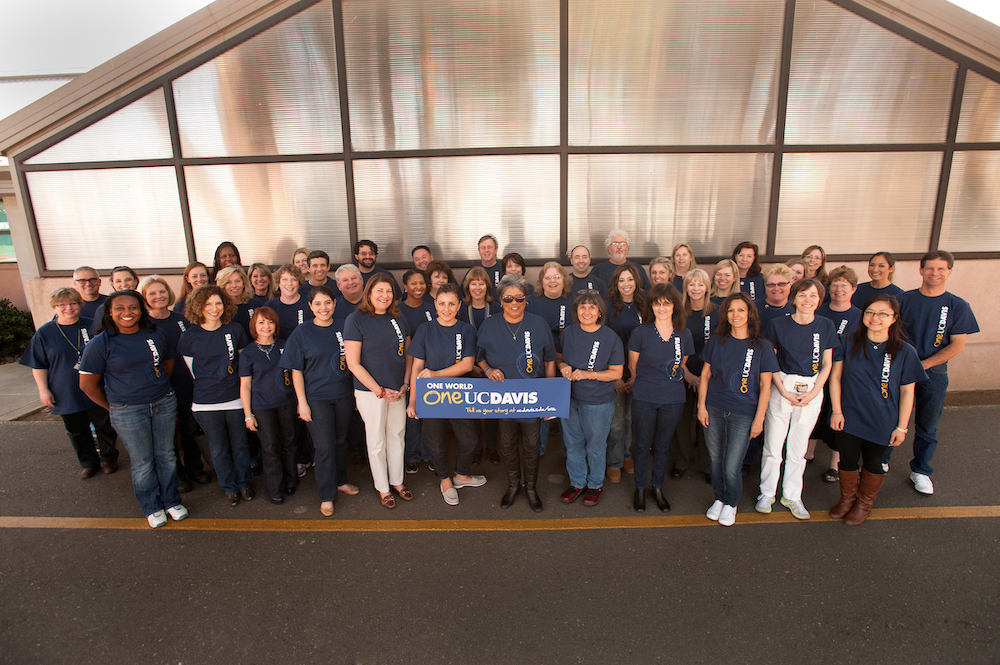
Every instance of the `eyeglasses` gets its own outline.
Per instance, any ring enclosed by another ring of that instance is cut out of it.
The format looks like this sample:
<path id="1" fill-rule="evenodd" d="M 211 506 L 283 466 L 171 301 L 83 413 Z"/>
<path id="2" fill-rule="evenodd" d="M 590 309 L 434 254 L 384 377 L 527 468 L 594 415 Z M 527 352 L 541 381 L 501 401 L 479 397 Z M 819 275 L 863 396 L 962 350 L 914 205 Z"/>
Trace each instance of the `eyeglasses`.
<path id="1" fill-rule="evenodd" d="M 506 304 L 510 304 L 514 302 L 521 303 L 525 302 L 526 298 L 524 295 L 519 295 L 515 296 L 509 295 L 505 295 L 501 297 L 501 301 Z"/>
<path id="2" fill-rule="evenodd" d="M 619 247 L 623 247 L 628 245 L 628 243 L 624 241 L 617 241 L 610 243 L 610 246 Z"/>
<path id="3" fill-rule="evenodd" d="M 771 283 L 764 285 L 769 289 L 774 289 L 783 288 L 789 286 L 790 282 L 786 281 L 785 282 L 775 283 Z"/>
<path id="4" fill-rule="evenodd" d="M 73 281 L 79 284 L 95 284 L 101 282 L 100 278 L 94 277 L 96 278 L 80 278 Z"/>
<path id="5" fill-rule="evenodd" d="M 878 312 L 870 310 L 866 310 L 863 314 L 867 317 L 876 317 L 884 321 L 894 316 L 893 312 L 886 312 L 882 311 Z"/>
<path id="6" fill-rule="evenodd" d="M 576 292 L 577 295 L 598 294 L 600 292 L 594 289 L 581 289 Z"/>

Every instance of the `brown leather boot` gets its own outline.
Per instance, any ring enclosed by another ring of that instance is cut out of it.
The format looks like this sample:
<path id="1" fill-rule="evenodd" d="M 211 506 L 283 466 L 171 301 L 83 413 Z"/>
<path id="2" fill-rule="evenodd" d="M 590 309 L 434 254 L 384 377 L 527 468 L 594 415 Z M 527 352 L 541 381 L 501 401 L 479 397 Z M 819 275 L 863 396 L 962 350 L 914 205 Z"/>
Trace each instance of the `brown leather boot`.
<path id="1" fill-rule="evenodd" d="M 845 518 L 844 523 L 855 527 L 865 522 L 871 512 L 873 504 L 885 478 L 885 474 L 874 474 L 862 469 L 857 500 L 851 510 Z"/>
<path id="2" fill-rule="evenodd" d="M 829 512 L 831 518 L 836 519 L 843 519 L 850 511 L 855 504 L 856 497 L 858 489 L 860 470 L 848 471 L 839 470 L 839 480 L 841 496 L 839 501 Z"/>

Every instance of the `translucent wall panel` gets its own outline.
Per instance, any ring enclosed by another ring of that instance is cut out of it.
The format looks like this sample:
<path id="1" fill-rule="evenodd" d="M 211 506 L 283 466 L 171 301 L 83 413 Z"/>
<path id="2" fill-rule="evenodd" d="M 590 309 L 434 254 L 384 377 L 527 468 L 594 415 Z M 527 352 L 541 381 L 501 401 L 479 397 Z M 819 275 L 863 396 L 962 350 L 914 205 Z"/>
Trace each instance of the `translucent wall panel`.
<path id="1" fill-rule="evenodd" d="M 954 154 L 939 248 L 951 251 L 992 252 L 1000 251 L 1000 151 L 961 151 Z"/>
<path id="2" fill-rule="evenodd" d="M 163 92 L 160 88 L 70 136 L 26 161 L 29 164 L 132 160 L 145 159 L 172 158 L 172 153 Z"/>
<path id="3" fill-rule="evenodd" d="M 957 135 L 957 140 L 961 142 L 991 142 L 1000 141 L 1000 84 L 973 71 L 968 71 L 967 74 Z"/>
<path id="4" fill-rule="evenodd" d="M 451 262 L 479 260 L 477 241 L 483 234 L 492 233 L 499 239 L 499 254 L 517 251 L 530 260 L 555 257 L 559 254 L 559 157 L 555 155 L 538 156 L 472 156 L 418 159 L 362 160 L 353 161 L 359 237 L 373 239 L 379 246 L 379 260 L 383 262 L 410 262 L 410 248 L 420 244 L 431 245 L 436 257 Z"/>
<path id="5" fill-rule="evenodd" d="M 728 255 L 739 241 L 752 240 L 760 245 L 765 245 L 769 195 L 773 158 L 770 154 L 610 155 L 573 155 L 569 156 L 568 245 L 586 244 L 594 257 L 606 257 L 605 241 L 609 232 L 617 227 L 630 235 L 630 256 L 651 257 L 670 252 L 675 244 L 683 242 L 691 245 L 696 256 Z"/>
<path id="6" fill-rule="evenodd" d="M 956 64 L 910 41 L 825 0 L 797 3 L 788 97 L 786 142 L 792 144 L 944 142 L 956 70 Z"/>
<path id="7" fill-rule="evenodd" d="M 353 148 L 360 151 L 414 149 L 556 145 L 559 141 L 559 0 L 344 0 L 343 8 Z"/>
<path id="8" fill-rule="evenodd" d="M 224 241 L 234 242 L 240 250 L 241 258 L 246 266 L 255 261 L 275 265 L 289 262 L 295 248 L 302 246 L 326 251 L 336 265 L 352 259 L 347 217 L 344 167 L 342 162 L 285 163 L 193 166 L 185 169 L 197 259 L 211 266 L 217 245 Z"/>
<path id="9" fill-rule="evenodd" d="M 312 7 L 239 45 L 173 82 L 183 157 L 197 157 L 292 154 L 340 152 L 343 144 L 341 126 L 331 3 L 327 0 Z"/>
<path id="10" fill-rule="evenodd" d="M 907 153 L 861 153 L 785 154 L 783 162 L 776 245 L 776 253 L 798 255 L 807 245 L 818 244 L 831 254 L 868 254 L 882 250 L 901 253 L 925 252 L 928 248 L 943 154 L 935 152 L 911 152 Z"/>
<path id="11" fill-rule="evenodd" d="M 188 261 L 175 170 L 171 167 L 155 167 L 54 172 L 31 172 L 26 175 L 46 270 L 72 270 L 83 263 L 102 269 L 125 264 L 141 273 L 144 269 L 184 266 Z"/>
<path id="12" fill-rule="evenodd" d="M 773 142 L 784 0 L 757 0 L 748 3 L 729 0 L 569 0 L 569 142 L 574 145 L 733 144 L 764 144 Z"/>

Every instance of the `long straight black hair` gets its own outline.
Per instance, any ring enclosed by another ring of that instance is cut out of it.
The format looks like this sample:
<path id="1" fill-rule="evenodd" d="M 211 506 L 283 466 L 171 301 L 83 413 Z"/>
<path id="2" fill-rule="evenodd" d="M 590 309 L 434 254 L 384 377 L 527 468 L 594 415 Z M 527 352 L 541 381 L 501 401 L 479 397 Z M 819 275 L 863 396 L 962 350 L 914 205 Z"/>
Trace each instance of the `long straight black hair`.
<path id="1" fill-rule="evenodd" d="M 898 301 L 895 296 L 886 294 L 876 294 L 869 298 L 862 309 L 862 324 L 858 326 L 852 336 L 850 353 L 851 357 L 858 357 L 868 342 L 868 329 L 864 324 L 864 314 L 871 305 L 877 302 L 886 302 L 893 311 L 896 318 L 894 322 L 890 327 L 886 350 L 891 359 L 895 357 L 905 341 L 902 322 L 900 318 L 900 309 Z"/>

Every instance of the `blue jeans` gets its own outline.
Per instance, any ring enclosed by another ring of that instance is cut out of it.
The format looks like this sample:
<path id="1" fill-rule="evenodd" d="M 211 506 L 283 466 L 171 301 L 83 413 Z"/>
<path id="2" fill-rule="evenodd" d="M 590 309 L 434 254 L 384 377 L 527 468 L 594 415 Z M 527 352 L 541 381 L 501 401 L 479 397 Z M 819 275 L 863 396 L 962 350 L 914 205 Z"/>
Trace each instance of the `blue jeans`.
<path id="1" fill-rule="evenodd" d="M 711 475 L 715 499 L 733 507 L 737 506 L 742 493 L 742 465 L 750 441 L 749 436 L 754 416 L 728 412 L 709 406 L 707 408 L 709 416 L 709 424 L 705 431 L 705 440 L 711 462 Z"/>
<path id="2" fill-rule="evenodd" d="M 649 473 L 649 452 L 652 445 L 654 451 L 651 484 L 653 488 L 662 488 L 666 473 L 669 451 L 673 436 L 684 409 L 684 404 L 659 404 L 632 399 L 632 421 L 635 429 L 636 449 L 633 456 L 635 489 L 645 489 L 647 477 Z"/>
<path id="3" fill-rule="evenodd" d="M 910 463 L 911 471 L 929 476 L 934 472 L 930 464 L 938 444 L 937 435 L 937 426 L 943 411 L 949 380 L 946 366 L 937 366 L 926 370 L 929 378 L 916 383 L 914 410 L 915 432 L 913 444 L 913 458 Z M 888 464 L 894 448 L 889 446 L 882 461 Z"/>
<path id="4" fill-rule="evenodd" d="M 248 438 L 242 408 L 218 411 L 195 411 L 195 418 L 201 426 L 208 442 L 212 459 L 220 485 L 226 494 L 234 494 L 250 488 L 250 458 Z"/>
<path id="5" fill-rule="evenodd" d="M 134 492 L 143 514 L 147 516 L 161 510 L 179 505 L 177 462 L 175 452 L 175 433 L 176 401 L 173 391 L 152 403 L 131 405 L 111 403 L 110 416 L 112 425 L 120 437 L 129 455 Z"/>
<path id="6" fill-rule="evenodd" d="M 407 417 L 404 433 L 404 462 L 418 462 L 431 459 L 428 441 L 424 430 L 422 421 L 420 420 Z"/>
<path id="7" fill-rule="evenodd" d="M 320 502 L 336 501 L 339 485 L 347 484 L 346 463 L 348 432 L 356 401 L 349 396 L 336 400 L 309 401 L 312 420 L 308 425 L 314 448 L 315 474 Z"/>
<path id="8" fill-rule="evenodd" d="M 607 443 L 606 461 L 609 468 L 622 468 L 624 460 L 631 457 L 631 448 L 633 429 L 632 409 L 633 399 L 631 393 L 616 393 L 614 401 L 614 411 Z"/>
<path id="9" fill-rule="evenodd" d="M 562 419 L 562 439 L 566 457 L 566 465 L 571 485 L 578 488 L 602 488 L 606 467 L 607 440 L 615 407 L 613 401 L 602 404 L 586 404 L 571 398 L 569 408 L 569 417 Z"/>

